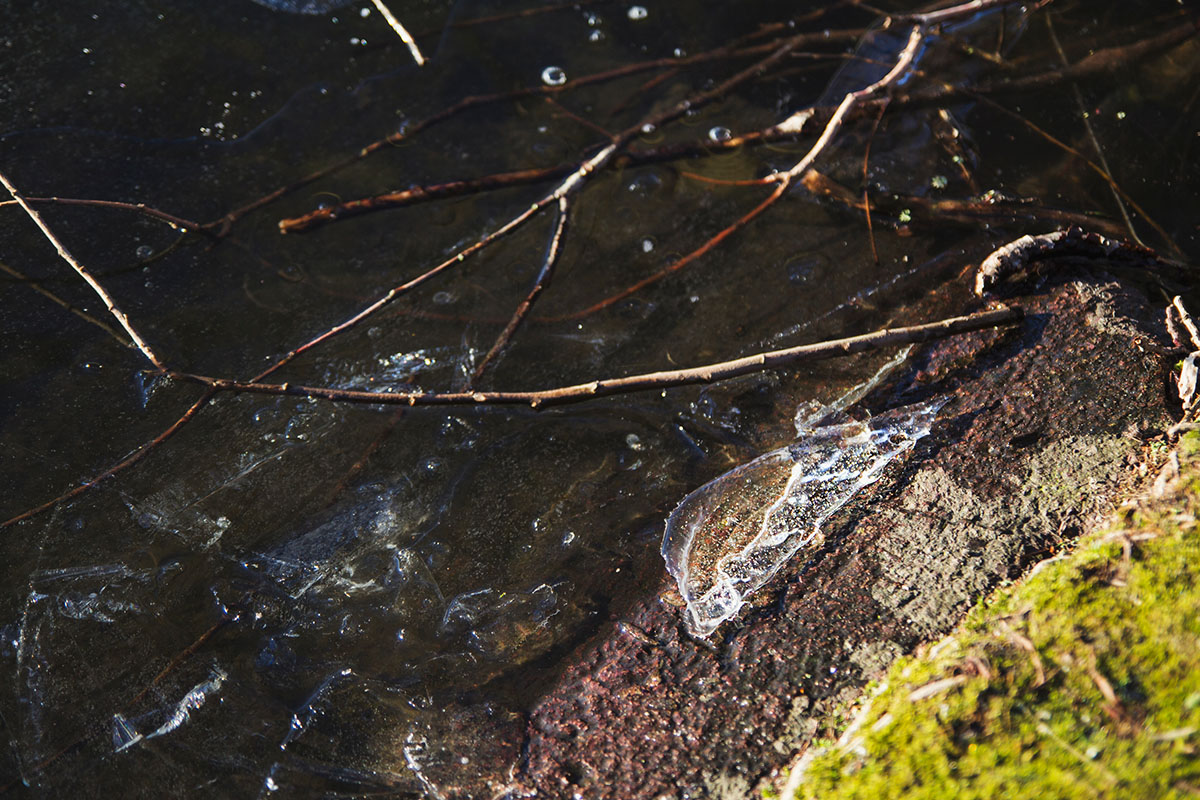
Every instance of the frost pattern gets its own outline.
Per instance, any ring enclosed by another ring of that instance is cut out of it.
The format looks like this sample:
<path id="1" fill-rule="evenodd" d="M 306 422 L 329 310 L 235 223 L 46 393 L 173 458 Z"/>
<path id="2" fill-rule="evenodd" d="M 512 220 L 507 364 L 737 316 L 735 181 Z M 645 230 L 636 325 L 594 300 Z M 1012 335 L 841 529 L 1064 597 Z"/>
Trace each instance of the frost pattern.
<path id="1" fill-rule="evenodd" d="M 796 442 L 757 458 L 722 475 L 688 495 L 668 518 L 662 549 L 668 572 L 673 576 L 686 603 L 685 620 L 689 631 L 706 638 L 724 621 L 736 616 L 749 594 L 761 587 L 801 548 L 815 539 L 825 521 L 864 487 L 875 481 L 893 459 L 912 448 L 918 440 L 928 434 L 944 399 L 892 410 L 861 422 L 826 425 L 804 433 Z"/>

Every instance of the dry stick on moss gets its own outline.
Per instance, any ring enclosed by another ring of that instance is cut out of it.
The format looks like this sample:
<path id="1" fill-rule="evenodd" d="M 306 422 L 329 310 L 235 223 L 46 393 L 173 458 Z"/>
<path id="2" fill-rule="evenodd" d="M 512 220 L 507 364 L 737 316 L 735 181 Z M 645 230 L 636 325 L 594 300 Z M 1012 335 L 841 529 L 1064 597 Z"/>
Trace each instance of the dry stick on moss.
<path id="1" fill-rule="evenodd" d="M 116 304 L 112 297 L 81 263 L 76 260 L 43 221 L 38 213 L 32 208 L 4 174 L 0 171 L 0 182 L 56 249 L 62 259 L 74 269 L 103 301 L 107 309 L 130 337 L 141 353 L 161 372 L 167 369 L 150 346 L 135 329 L 127 316 Z"/>
<path id="2" fill-rule="evenodd" d="M 567 229 L 569 210 L 569 200 L 565 196 L 559 200 L 559 214 L 542 265 L 531 289 L 515 311 L 513 315 L 493 345 L 475 369 L 472 376 L 472 382 L 477 381 L 492 362 L 500 356 L 542 292 L 548 286 L 561 250 L 561 245 Z"/>
<path id="3" fill-rule="evenodd" d="M 327 387 L 236 381 L 181 372 L 170 373 L 172 377 L 201 384 L 215 390 L 324 399 L 341 402 L 389 405 L 527 405 L 535 409 L 620 394 L 708 383 L 777 368 L 855 354 L 884 347 L 925 342 L 961 333 L 995 327 L 1019 321 L 1023 315 L 1021 309 L 1006 307 L 920 325 L 882 330 L 867 334 L 757 354 L 733 360 L 693 368 L 657 372 L 534 391 L 392 392 L 351 390 Z"/>
<path id="4" fill-rule="evenodd" d="M 998 626 L 1008 640 L 1017 647 L 1026 652 L 1035 673 L 1034 687 L 1041 687 L 1046 681 L 1046 674 L 1044 666 L 1036 647 L 1032 640 L 1015 630 L 1007 621 L 1002 619 L 997 622 Z"/>

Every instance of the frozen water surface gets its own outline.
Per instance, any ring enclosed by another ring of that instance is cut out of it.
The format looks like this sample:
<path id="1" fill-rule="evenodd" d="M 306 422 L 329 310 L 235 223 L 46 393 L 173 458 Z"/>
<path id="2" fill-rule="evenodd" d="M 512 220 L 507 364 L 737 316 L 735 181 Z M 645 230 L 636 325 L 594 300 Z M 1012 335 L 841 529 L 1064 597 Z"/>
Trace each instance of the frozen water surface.
<path id="1" fill-rule="evenodd" d="M 356 0 L 252 0 L 258 4 L 276 10 L 292 13 L 314 15 L 327 13 L 351 4 Z"/>
<path id="2" fill-rule="evenodd" d="M 6 533 L 0 611 L 0 712 L 8 738 L 0 781 L 32 797 L 158 796 L 188 786 L 213 797 L 483 796 L 519 763 L 526 714 L 612 620 L 655 588 L 662 515 L 733 454 L 739 464 L 790 442 L 693 496 L 674 517 L 670 552 L 701 625 L 714 626 L 793 553 L 834 523 L 825 520 L 928 428 L 934 409 L 909 409 L 853 425 L 815 404 L 800 408 L 801 436 L 781 435 L 779 410 L 861 380 L 882 359 L 863 357 L 801 370 L 549 409 L 353 407 L 293 398 L 221 395 L 131 469 Z M 280 217 L 405 186 L 578 161 L 608 139 L 598 130 L 631 128 L 747 66 L 722 59 L 695 62 L 638 91 L 649 73 L 571 86 L 558 107 L 530 98 L 470 108 L 417 135 L 420 124 L 468 97 L 545 87 L 540 74 L 550 64 L 572 79 L 714 49 L 788 17 L 782 4 L 749 12 L 741 4 L 643 3 L 645 19 L 628 20 L 629 6 L 435 0 L 387 3 L 434 57 L 419 73 L 366 2 L 242 0 L 229 4 L 124 3 L 121 14 L 77 14 L 62 3 L 8 3 L 5 17 L 20 53 L 0 80 L 15 109 L 3 139 L 16 185 L 31 195 L 132 200 L 205 223 L 403 128 L 410 138 L 241 219 L 223 244 L 170 248 L 178 231 L 116 210 L 46 207 L 46 221 L 177 366 L 244 378 L 520 213 L 548 186 L 516 187 L 349 219 L 303 236 L 278 236 Z M 745 148 L 731 155 L 598 171 L 576 199 L 555 280 L 480 389 L 544 388 L 735 357 L 958 312 L 956 294 L 930 290 L 938 276 L 991 247 L 990 233 L 877 225 L 874 256 L 860 218 L 796 193 L 679 271 L 603 309 L 587 309 L 677 262 L 762 201 L 761 189 L 707 183 L 682 174 L 711 166 L 713 178 L 752 179 L 796 163 L 793 149 Z M 25 512 L 145 447 L 200 396 L 198 388 L 146 374 L 138 354 L 8 275 L 0 360 L 5 518 Z M 460 389 L 530 288 L 554 224 L 544 216 L 293 362 L 277 379 L 349 388 Z M 849 126 L 821 170 L 849 186 L 862 181 L 862 139 L 871 136 L 870 191 L 926 197 L 931 175 L 948 176 L 947 196 L 973 196 L 959 176 L 969 167 L 982 187 L 1036 196 L 1001 117 L 977 121 L 957 106 L 964 162 L 952 161 L 935 111 L 889 109 L 877 128 Z M 708 141 L 774 124 L 833 88 L 857 89 L 882 73 L 835 71 L 842 59 L 758 80 L 675 123 L 648 126 L 641 147 Z M 4 214 L 4 259 L 75 306 L 105 316 L 25 218 Z M 986 63 L 929 38 L 921 69 L 954 86 Z M 886 70 L 902 43 L 883 28 L 863 44 L 853 65 Z M 1020 13 L 1007 9 L 1004 37 L 955 30 L 979 49 L 1015 42 Z M 865 26 L 873 16 L 847 4 L 808 31 Z M 1058 180 L 1050 191 L 1064 206 L 1093 208 L 1086 186 Z"/>
<path id="3" fill-rule="evenodd" d="M 735 616 L 750 594 L 765 584 L 795 553 L 817 537 L 824 522 L 860 490 L 876 480 L 887 465 L 928 433 L 944 399 L 891 410 L 864 421 L 825 425 L 802 433 L 797 441 L 737 467 L 689 494 L 669 517 L 661 550 L 669 573 L 673 576 L 686 603 L 685 618 L 690 632 L 706 638 L 723 622 Z"/>

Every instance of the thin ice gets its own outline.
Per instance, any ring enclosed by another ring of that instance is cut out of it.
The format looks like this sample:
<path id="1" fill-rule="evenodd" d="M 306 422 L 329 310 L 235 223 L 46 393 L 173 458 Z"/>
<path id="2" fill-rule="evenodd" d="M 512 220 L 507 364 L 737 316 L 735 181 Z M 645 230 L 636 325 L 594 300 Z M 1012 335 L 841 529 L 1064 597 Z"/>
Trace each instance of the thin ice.
<path id="1" fill-rule="evenodd" d="M 928 434 L 944 399 L 894 409 L 863 421 L 820 424 L 857 401 L 903 358 L 904 353 L 873 378 L 827 407 L 801 407 L 797 412 L 798 439 L 790 445 L 768 453 L 721 476 L 688 495 L 669 517 L 661 551 L 669 573 L 673 576 L 686 603 L 685 619 L 690 632 L 705 638 L 740 611 L 748 596 L 769 581 L 796 552 L 817 538 L 824 523 L 863 488 L 878 479 L 885 467 Z"/>

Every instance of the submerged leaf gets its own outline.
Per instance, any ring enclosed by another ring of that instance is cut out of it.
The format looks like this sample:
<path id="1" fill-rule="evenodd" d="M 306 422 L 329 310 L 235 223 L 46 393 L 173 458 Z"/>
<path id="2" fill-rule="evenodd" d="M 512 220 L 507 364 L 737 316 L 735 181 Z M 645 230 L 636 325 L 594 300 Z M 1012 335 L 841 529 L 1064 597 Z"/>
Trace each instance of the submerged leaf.
<path id="1" fill-rule="evenodd" d="M 687 496 L 669 517 L 661 550 L 669 573 L 673 576 L 686 603 L 685 616 L 689 631 L 699 636 L 709 636 L 722 622 L 736 616 L 748 595 L 766 583 L 799 549 L 815 539 L 823 523 L 862 488 L 875 481 L 888 464 L 927 434 L 945 399 L 895 409 L 864 421 L 824 426 L 808 432 L 792 444 L 759 457 L 720 476 Z"/>

